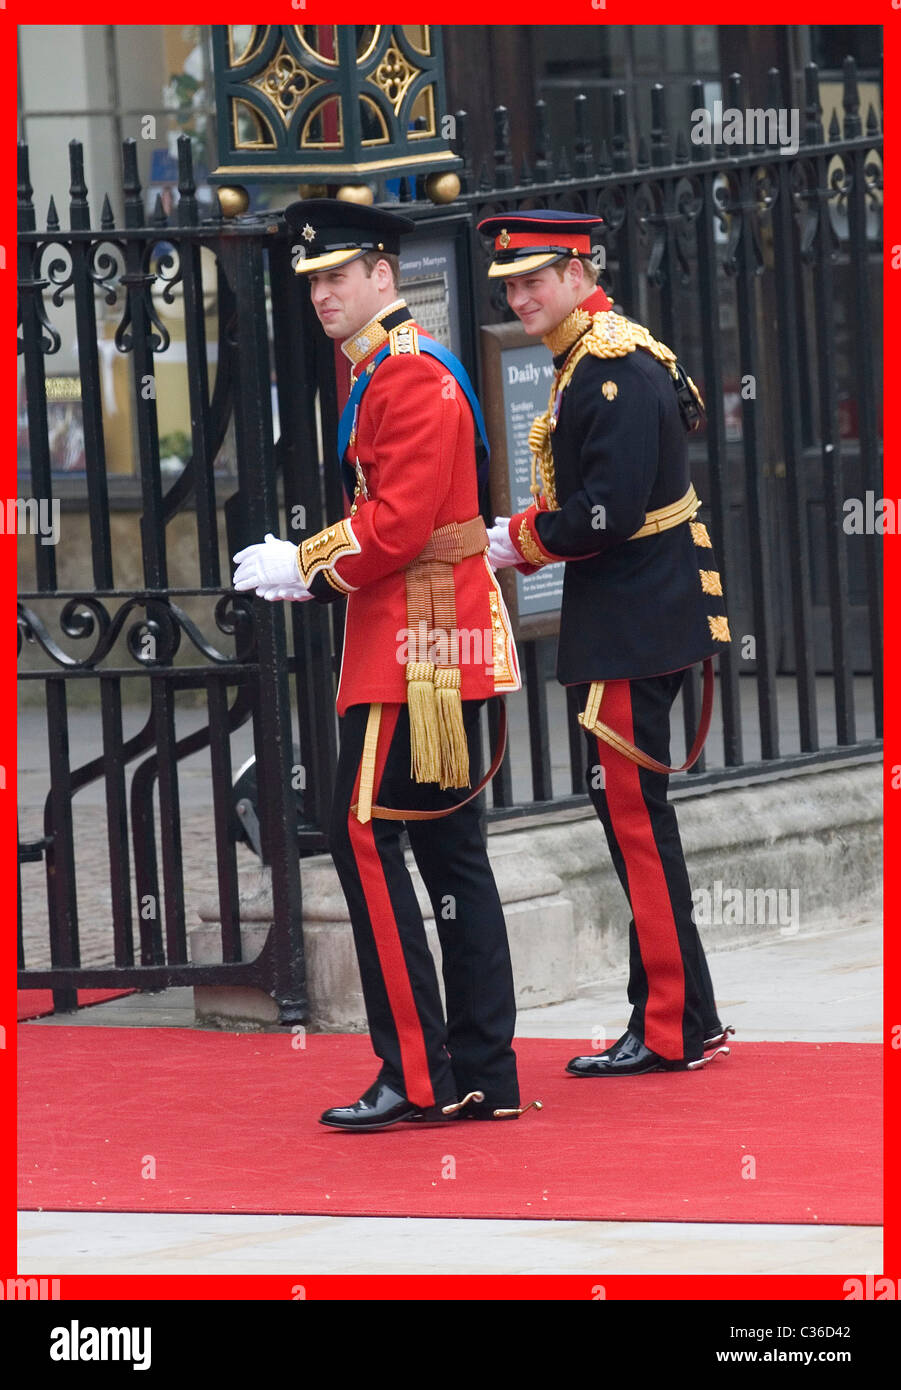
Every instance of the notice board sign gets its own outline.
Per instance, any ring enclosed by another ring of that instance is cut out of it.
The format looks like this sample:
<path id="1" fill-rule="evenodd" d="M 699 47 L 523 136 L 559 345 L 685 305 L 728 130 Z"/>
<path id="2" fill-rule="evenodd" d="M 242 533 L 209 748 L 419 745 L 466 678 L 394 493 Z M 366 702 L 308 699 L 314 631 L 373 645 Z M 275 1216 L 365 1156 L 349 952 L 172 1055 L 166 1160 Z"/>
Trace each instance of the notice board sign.
<path id="1" fill-rule="evenodd" d="M 460 359 L 471 376 L 475 376 L 475 327 L 470 315 L 461 311 L 472 275 L 470 246 L 471 228 L 468 214 L 437 213 L 437 215 L 417 219 L 415 231 L 401 238 L 400 262 L 401 276 L 400 290 L 417 322 Z"/>
<path id="2" fill-rule="evenodd" d="M 533 419 L 546 411 L 554 372 L 552 355 L 539 339 L 527 335 L 518 322 L 499 325 L 486 325 L 481 327 L 483 381 L 482 402 L 491 449 L 489 478 L 492 514 L 509 516 L 531 505 L 531 452 L 527 441 Z M 532 575 L 522 575 L 512 567 L 497 572 L 517 638 L 528 639 L 558 634 L 563 584 L 564 564 L 549 564 Z"/>
<path id="3" fill-rule="evenodd" d="M 429 333 L 457 355 L 461 355 L 458 300 L 458 277 L 455 238 L 450 235 L 426 238 L 412 235 L 402 239 L 402 248 L 400 256 L 401 282 L 399 292 L 405 299 L 416 321 Z"/>

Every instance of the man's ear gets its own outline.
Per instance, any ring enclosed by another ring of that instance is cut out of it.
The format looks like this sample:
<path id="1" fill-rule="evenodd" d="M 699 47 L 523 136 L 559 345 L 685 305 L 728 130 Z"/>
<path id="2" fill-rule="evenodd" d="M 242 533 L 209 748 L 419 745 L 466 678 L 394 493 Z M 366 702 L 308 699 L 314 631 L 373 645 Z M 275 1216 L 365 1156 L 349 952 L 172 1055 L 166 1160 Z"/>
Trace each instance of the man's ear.
<path id="1" fill-rule="evenodd" d="M 383 290 L 389 287 L 393 287 L 393 273 L 390 266 L 386 260 L 379 260 L 376 264 L 376 271 L 378 278 L 378 289 Z"/>
<path id="2" fill-rule="evenodd" d="M 572 256 L 569 261 L 566 270 L 566 275 L 573 290 L 581 290 L 584 286 L 585 276 L 584 267 L 581 261 L 578 257 Z"/>

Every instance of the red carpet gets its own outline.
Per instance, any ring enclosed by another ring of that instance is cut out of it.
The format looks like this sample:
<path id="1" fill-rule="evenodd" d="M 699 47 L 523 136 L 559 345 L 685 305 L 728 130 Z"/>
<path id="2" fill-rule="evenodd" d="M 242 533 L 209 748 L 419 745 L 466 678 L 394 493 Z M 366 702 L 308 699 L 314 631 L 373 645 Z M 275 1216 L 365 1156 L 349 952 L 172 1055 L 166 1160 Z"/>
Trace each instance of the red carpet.
<path id="1" fill-rule="evenodd" d="M 74 1209 L 681 1221 L 878 1224 L 881 1219 L 881 1047 L 861 1044 L 740 1043 L 702 1072 L 653 1075 L 619 1083 L 568 1078 L 561 1069 L 571 1055 L 589 1050 L 584 1041 L 518 1040 L 522 1095 L 542 1099 L 545 1109 L 511 1122 L 396 1128 L 370 1135 L 348 1134 L 316 1123 L 324 1107 L 355 1101 L 377 1072 L 367 1036 L 311 1035 L 296 1049 L 297 1035 L 207 1033 L 193 1030 L 23 1026 L 19 1028 L 21 1208 Z"/>
<path id="2" fill-rule="evenodd" d="M 17 990 L 17 1017 L 19 1021 L 45 1016 L 54 1013 L 52 990 Z M 136 992 L 132 989 L 78 989 L 77 994 L 78 1008 L 89 1006 Z"/>

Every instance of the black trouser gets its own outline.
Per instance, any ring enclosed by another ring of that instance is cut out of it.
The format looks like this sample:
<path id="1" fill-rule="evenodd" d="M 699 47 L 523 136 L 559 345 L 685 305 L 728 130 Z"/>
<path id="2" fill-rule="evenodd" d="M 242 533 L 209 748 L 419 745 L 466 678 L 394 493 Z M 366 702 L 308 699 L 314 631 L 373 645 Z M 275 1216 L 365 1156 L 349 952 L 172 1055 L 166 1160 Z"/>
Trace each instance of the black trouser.
<path id="1" fill-rule="evenodd" d="M 720 1026 L 706 959 L 692 914 L 693 902 L 675 811 L 667 800 L 668 776 L 646 770 L 586 731 L 589 746 L 588 791 L 605 831 L 613 862 L 633 912 L 629 930 L 630 966 L 628 997 L 633 1009 L 628 1028 L 653 1051 L 669 1059 L 701 1057 L 703 1036 Z M 670 764 L 670 709 L 684 679 L 684 671 L 641 679 L 606 681 L 597 718 L 659 762 Z M 580 711 L 585 708 L 589 687 L 577 687 Z"/>
<path id="2" fill-rule="evenodd" d="M 478 799 L 439 820 L 405 822 L 374 819 L 362 824 L 349 808 L 357 802 L 363 748 L 370 705 L 354 705 L 343 716 L 329 844 L 349 908 L 373 1048 L 382 1063 L 380 1078 L 417 1105 L 446 1104 L 477 1088 L 485 1093 L 484 1109 L 519 1105 L 515 1054 L 511 1045 L 515 1021 L 513 979 L 503 912 L 479 821 Z M 468 792 L 413 782 L 410 773 L 410 738 L 407 705 L 382 705 L 372 801 L 402 809 L 437 809 L 461 800 Z M 441 948 L 447 1015 L 445 1025 L 434 964 L 400 838 L 406 825 L 412 850 L 433 907 Z M 478 777 L 477 729 L 481 701 L 462 703 L 473 783 Z"/>

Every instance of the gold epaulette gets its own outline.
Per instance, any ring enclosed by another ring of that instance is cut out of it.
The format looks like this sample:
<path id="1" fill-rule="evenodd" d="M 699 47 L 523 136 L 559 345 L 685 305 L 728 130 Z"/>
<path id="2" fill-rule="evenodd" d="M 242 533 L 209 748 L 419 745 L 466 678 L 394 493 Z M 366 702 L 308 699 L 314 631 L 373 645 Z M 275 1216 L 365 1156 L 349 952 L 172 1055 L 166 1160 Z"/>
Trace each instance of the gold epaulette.
<path id="1" fill-rule="evenodd" d="M 546 413 L 534 419 L 529 434 L 529 445 L 532 456 L 532 485 L 530 489 L 536 501 L 542 492 L 551 511 L 558 508 L 551 441 L 556 418 L 556 401 L 567 387 L 577 366 L 586 355 L 607 359 L 625 357 L 639 348 L 648 352 L 666 367 L 675 381 L 679 381 L 676 355 L 669 347 L 655 339 L 645 327 L 609 310 L 589 315 L 577 308 L 560 327 L 567 336 L 581 328 L 583 322 L 588 326 L 573 344 L 571 352 L 555 376 Z M 703 402 L 693 382 L 686 376 L 689 385 L 703 410 Z M 554 334 L 546 336 L 543 341 L 554 351 Z M 536 485 L 536 466 L 541 478 L 541 489 Z M 566 340 L 565 336 L 560 343 L 561 350 Z"/>
<path id="2" fill-rule="evenodd" d="M 670 348 L 653 337 L 645 327 L 609 310 L 592 316 L 592 328 L 583 336 L 584 352 L 578 353 L 579 361 L 585 352 L 601 358 L 613 358 L 627 355 L 639 347 L 647 351 L 667 368 L 674 379 L 678 380 L 676 355 Z M 685 377 L 702 410 L 704 403 L 697 388 L 686 372 Z"/>
<path id="3" fill-rule="evenodd" d="M 607 359 L 625 357 L 640 347 L 648 352 L 664 365 L 674 375 L 676 356 L 671 349 L 654 338 L 645 327 L 611 311 L 591 315 L 591 327 L 578 340 L 571 355 L 564 364 L 557 386 L 558 391 L 565 389 L 578 363 L 586 354 Z"/>
<path id="4" fill-rule="evenodd" d="M 676 357 L 672 350 L 654 338 L 645 327 L 611 311 L 592 315 L 592 328 L 581 339 L 585 351 L 599 357 L 610 358 L 625 356 L 639 347 L 643 348 L 669 368 L 675 364 Z"/>
<path id="5" fill-rule="evenodd" d="M 388 342 L 391 355 L 420 355 L 418 327 L 410 321 L 390 331 L 388 335 Z"/>

